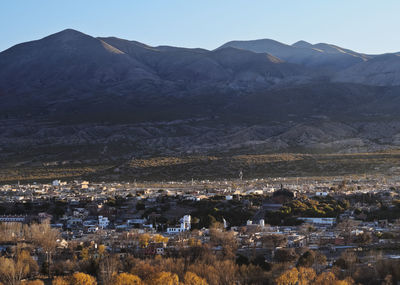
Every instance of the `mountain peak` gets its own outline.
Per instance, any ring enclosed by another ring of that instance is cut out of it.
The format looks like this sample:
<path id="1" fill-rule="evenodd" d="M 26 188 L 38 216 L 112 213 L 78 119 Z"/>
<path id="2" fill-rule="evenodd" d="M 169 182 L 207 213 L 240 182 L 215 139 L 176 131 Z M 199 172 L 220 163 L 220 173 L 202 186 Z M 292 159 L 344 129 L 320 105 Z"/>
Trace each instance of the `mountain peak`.
<path id="1" fill-rule="evenodd" d="M 48 36 L 45 38 L 52 39 L 56 39 L 64 41 L 68 41 L 73 40 L 85 38 L 92 38 L 92 37 L 79 31 L 72 29 L 66 29 Z"/>
<path id="2" fill-rule="evenodd" d="M 294 47 L 304 48 L 308 48 L 312 47 L 312 44 L 303 40 L 299 40 L 301 41 L 297 41 L 297 42 L 291 45 Z"/>

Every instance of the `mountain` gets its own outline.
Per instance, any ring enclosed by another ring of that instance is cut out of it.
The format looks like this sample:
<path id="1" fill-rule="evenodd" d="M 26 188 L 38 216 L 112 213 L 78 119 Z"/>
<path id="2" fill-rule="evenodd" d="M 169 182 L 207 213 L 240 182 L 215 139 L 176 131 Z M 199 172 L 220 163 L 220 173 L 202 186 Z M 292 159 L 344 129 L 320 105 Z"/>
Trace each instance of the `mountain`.
<path id="1" fill-rule="evenodd" d="M 400 118 L 398 114 L 400 85 L 400 63 L 398 54 L 370 56 L 328 44 L 311 44 L 302 40 L 290 46 L 271 40 L 241 41 L 230 42 L 215 50 L 194 49 L 165 46 L 153 47 L 139 42 L 110 37 L 97 38 L 69 29 L 35 41 L 20 44 L 0 52 L 0 162 L 15 165 L 48 162 L 128 160 L 133 157 L 175 155 L 264 153 L 280 151 L 356 152 L 388 149 L 400 146 Z"/>
<path id="2" fill-rule="evenodd" d="M 268 53 L 287 62 L 313 67 L 323 68 L 325 69 L 337 71 L 357 63 L 365 61 L 372 57 L 367 55 L 362 54 L 333 45 L 321 43 L 314 45 L 304 41 L 297 42 L 292 45 L 288 45 L 269 39 L 259 39 L 261 40 L 238 41 L 232 41 L 224 44 L 218 49 L 230 47 L 252 51 L 258 53 Z"/>
<path id="3" fill-rule="evenodd" d="M 342 82 L 353 82 L 362 84 L 384 86 L 400 86 L 400 54 L 398 53 L 396 54 L 386 54 L 377 56 L 370 60 L 351 66 L 335 76 L 334 80 Z"/>

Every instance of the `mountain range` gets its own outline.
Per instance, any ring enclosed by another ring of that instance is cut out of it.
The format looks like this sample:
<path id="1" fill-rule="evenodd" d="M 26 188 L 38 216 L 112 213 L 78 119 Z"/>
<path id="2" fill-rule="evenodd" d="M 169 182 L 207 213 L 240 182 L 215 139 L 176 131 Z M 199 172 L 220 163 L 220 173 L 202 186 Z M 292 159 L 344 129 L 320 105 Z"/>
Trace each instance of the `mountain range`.
<path id="1" fill-rule="evenodd" d="M 398 147 L 400 143 L 400 53 L 368 55 L 326 43 L 313 44 L 303 41 L 288 45 L 269 39 L 246 41 L 231 41 L 214 50 L 184 48 L 168 46 L 149 46 L 139 42 L 110 37 L 98 38 L 68 29 L 39 40 L 19 44 L 0 53 L 0 160 L 33 163 L 48 161 L 129 159 L 133 157 L 198 154 L 262 153 L 291 151 L 346 152 L 372 151 Z"/>

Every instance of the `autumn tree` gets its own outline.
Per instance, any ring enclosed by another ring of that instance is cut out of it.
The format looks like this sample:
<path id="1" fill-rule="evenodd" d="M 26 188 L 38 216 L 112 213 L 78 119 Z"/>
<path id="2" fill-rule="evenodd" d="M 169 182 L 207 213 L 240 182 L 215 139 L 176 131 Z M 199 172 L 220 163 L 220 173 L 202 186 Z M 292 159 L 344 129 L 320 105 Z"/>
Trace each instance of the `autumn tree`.
<path id="1" fill-rule="evenodd" d="M 236 256 L 237 242 L 233 231 L 226 231 L 218 227 L 212 227 L 210 230 L 210 241 L 213 245 L 222 247 L 222 251 L 224 258 L 231 259 L 235 257 Z"/>
<path id="2" fill-rule="evenodd" d="M 331 272 L 324 272 L 322 273 L 316 277 L 315 284 L 316 285 L 334 285 L 337 280 L 335 275 Z"/>
<path id="3" fill-rule="evenodd" d="M 148 234 L 141 234 L 139 237 L 139 243 L 140 247 L 144 248 L 148 246 L 150 238 L 150 235 Z"/>
<path id="4" fill-rule="evenodd" d="M 21 251 L 17 253 L 16 258 L 10 258 L 0 257 L 0 278 L 5 284 L 14 285 L 19 284 L 21 280 L 28 276 L 32 271 L 37 271 L 37 263 L 32 258 L 29 253 L 30 252 L 25 251 Z"/>
<path id="5" fill-rule="evenodd" d="M 343 280 L 341 280 L 337 279 L 337 278 L 333 272 L 323 272 L 317 276 L 313 284 L 320 285 L 353 285 L 354 283 L 353 279 L 352 279 L 349 277 Z"/>
<path id="6" fill-rule="evenodd" d="M 123 273 L 116 275 L 113 280 L 113 285 L 139 285 L 143 284 L 141 279 L 136 275 L 131 274 L 127 273 Z"/>
<path id="7" fill-rule="evenodd" d="M 100 261 L 99 263 L 100 273 L 100 277 L 103 283 L 104 284 L 108 285 L 109 284 L 114 284 L 114 283 L 113 279 L 115 274 L 117 273 L 119 268 L 121 267 L 120 262 L 120 261 L 117 256 L 113 256 L 107 255 L 106 256 L 102 256 Z"/>
<path id="8" fill-rule="evenodd" d="M 187 285 L 208 285 L 208 284 L 205 279 L 204 279 L 200 277 L 194 273 L 190 272 L 186 272 L 185 276 L 184 277 L 184 284 Z"/>
<path id="9" fill-rule="evenodd" d="M 299 269 L 298 267 L 298 285 L 303 285 L 312 284 L 312 283 L 316 277 L 316 275 L 315 271 L 311 268 L 304 267 L 300 267 Z"/>
<path id="10" fill-rule="evenodd" d="M 157 234 L 153 236 L 153 241 L 157 243 L 166 243 L 168 242 L 168 238 L 163 236 L 159 234 Z"/>
<path id="11" fill-rule="evenodd" d="M 51 228 L 49 219 L 40 224 L 32 224 L 30 228 L 31 230 L 31 238 L 34 244 L 39 247 L 42 248 L 47 257 L 48 271 L 50 277 L 50 267 L 52 259 L 52 256 L 55 250 L 57 245 L 57 241 L 60 237 L 60 233 L 58 229 Z"/>
<path id="12" fill-rule="evenodd" d="M 261 237 L 261 241 L 264 248 L 265 247 L 274 249 L 277 247 L 281 247 L 286 245 L 287 241 L 287 240 L 286 236 L 278 234 L 268 234 L 270 235 L 265 235 Z"/>
<path id="13" fill-rule="evenodd" d="M 97 285 L 96 279 L 92 276 L 84 273 L 78 272 L 76 273 L 74 273 L 71 278 L 71 282 L 70 285 Z"/>
<path id="14" fill-rule="evenodd" d="M 36 279 L 38 280 L 25 281 L 20 284 L 24 285 L 44 285 L 44 282 L 42 280 Z"/>
<path id="15" fill-rule="evenodd" d="M 295 267 L 291 269 L 286 271 L 279 276 L 275 281 L 277 284 L 278 285 L 293 285 L 297 284 L 298 280 L 299 272 L 297 268 Z"/>
<path id="16" fill-rule="evenodd" d="M 131 274 L 139 276 L 142 280 L 146 281 L 149 280 L 157 274 L 158 272 L 157 268 L 143 261 L 139 261 L 135 263 L 130 272 Z"/>
<path id="17" fill-rule="evenodd" d="M 58 276 L 54 278 L 52 282 L 52 285 L 70 285 L 70 284 L 69 280 L 65 277 Z"/>
<path id="18" fill-rule="evenodd" d="M 170 272 L 161 272 L 156 274 L 149 280 L 148 284 L 151 285 L 157 285 L 161 284 L 166 285 L 179 285 L 179 280 L 178 275 L 174 274 Z"/>

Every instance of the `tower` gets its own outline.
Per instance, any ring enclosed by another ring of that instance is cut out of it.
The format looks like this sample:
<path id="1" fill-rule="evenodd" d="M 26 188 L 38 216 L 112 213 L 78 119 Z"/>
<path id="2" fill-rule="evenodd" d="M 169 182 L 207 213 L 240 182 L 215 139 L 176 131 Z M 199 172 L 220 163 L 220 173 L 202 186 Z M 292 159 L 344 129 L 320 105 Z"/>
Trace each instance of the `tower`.
<path id="1" fill-rule="evenodd" d="M 180 224 L 181 231 L 186 231 L 191 229 L 191 216 L 189 215 L 185 215 L 181 220 L 181 226 Z"/>

